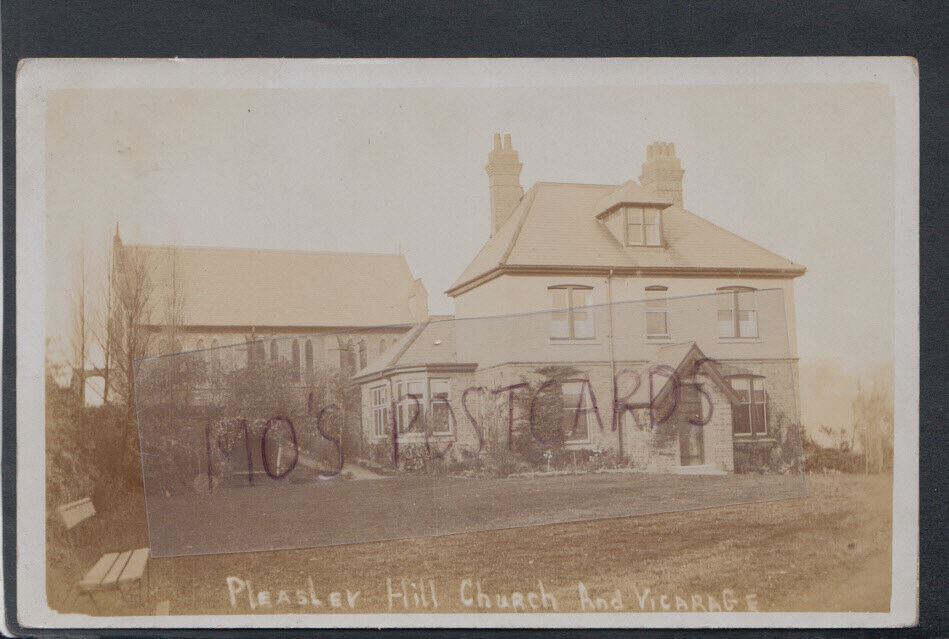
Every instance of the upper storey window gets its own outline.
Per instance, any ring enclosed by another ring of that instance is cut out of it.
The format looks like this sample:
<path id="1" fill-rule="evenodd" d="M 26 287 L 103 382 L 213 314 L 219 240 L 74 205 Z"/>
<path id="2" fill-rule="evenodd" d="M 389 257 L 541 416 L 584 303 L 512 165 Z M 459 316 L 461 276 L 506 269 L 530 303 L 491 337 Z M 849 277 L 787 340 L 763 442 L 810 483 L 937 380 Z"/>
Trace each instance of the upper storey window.
<path id="1" fill-rule="evenodd" d="M 720 338 L 758 338 L 758 325 L 755 301 L 755 289 L 748 287 L 735 286 L 718 288 L 718 333 Z"/>
<path id="2" fill-rule="evenodd" d="M 593 292 L 591 287 L 579 285 L 563 285 L 550 287 L 552 309 L 551 318 L 551 339 L 591 339 L 595 337 L 594 326 L 594 316 L 592 306 L 592 296 Z"/>
<path id="3" fill-rule="evenodd" d="M 626 245 L 631 246 L 660 246 L 662 237 L 661 228 L 661 219 L 659 210 L 654 208 L 647 208 L 632 206 L 628 206 L 624 209 L 626 220 Z"/>
<path id="4" fill-rule="evenodd" d="M 666 299 L 667 287 L 657 285 L 646 287 L 646 308 L 645 312 L 646 320 L 646 334 L 647 338 L 669 338 L 668 313 Z"/>

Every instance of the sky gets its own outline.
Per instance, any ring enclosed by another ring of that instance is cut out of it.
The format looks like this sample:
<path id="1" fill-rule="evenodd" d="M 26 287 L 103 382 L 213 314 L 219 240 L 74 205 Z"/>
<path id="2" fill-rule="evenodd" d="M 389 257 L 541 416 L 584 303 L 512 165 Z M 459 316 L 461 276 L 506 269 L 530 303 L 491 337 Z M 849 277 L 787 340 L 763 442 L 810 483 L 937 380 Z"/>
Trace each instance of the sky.
<path id="1" fill-rule="evenodd" d="M 617 184 L 639 175 L 647 144 L 657 140 L 674 142 L 684 170 L 684 203 L 690 211 L 807 267 L 808 272 L 796 281 L 797 341 L 802 362 L 829 362 L 854 375 L 892 360 L 894 284 L 894 102 L 881 85 L 757 85 L 637 87 L 183 90 L 93 89 L 50 91 L 47 106 L 47 332 L 54 345 L 66 343 L 81 245 L 86 249 L 92 297 L 103 288 L 104 258 L 117 222 L 126 243 L 402 253 L 429 290 L 432 313 L 452 313 L 452 300 L 443 294 L 488 238 L 490 214 L 486 161 L 494 132 L 510 133 L 523 165 L 521 183 L 526 191 L 536 180 Z"/>

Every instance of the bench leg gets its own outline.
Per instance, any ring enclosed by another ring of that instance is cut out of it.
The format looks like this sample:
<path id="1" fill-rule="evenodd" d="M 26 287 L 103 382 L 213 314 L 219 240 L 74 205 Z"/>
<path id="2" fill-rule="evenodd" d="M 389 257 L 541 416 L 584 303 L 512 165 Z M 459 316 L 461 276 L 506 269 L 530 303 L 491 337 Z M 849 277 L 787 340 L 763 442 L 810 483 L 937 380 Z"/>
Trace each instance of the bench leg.
<path id="1" fill-rule="evenodd" d="M 93 595 L 93 591 L 89 591 L 85 593 L 88 598 L 92 604 L 96 614 L 98 615 L 102 613 L 101 612 L 97 602 Z"/>
<path id="2" fill-rule="evenodd" d="M 78 584 L 74 584 L 67 592 L 65 597 L 61 603 L 62 611 L 66 613 L 72 612 L 72 609 L 75 605 L 81 595 L 81 594 L 78 588 Z"/>

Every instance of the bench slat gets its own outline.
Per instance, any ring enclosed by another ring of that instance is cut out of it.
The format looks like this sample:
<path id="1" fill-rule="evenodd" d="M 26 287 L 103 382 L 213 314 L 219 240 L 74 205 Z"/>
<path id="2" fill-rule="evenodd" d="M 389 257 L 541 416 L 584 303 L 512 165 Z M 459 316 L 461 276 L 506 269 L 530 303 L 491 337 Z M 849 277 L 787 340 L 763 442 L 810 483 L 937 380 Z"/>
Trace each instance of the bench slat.
<path id="1" fill-rule="evenodd" d="M 78 506 L 86 502 L 90 502 L 92 500 L 88 497 L 86 497 L 57 507 L 57 512 L 62 512 Z"/>
<path id="2" fill-rule="evenodd" d="M 86 590 L 98 587 L 102 580 L 119 557 L 119 553 L 109 553 L 102 556 L 98 561 L 85 575 L 77 584 L 79 588 Z"/>
<path id="3" fill-rule="evenodd" d="M 141 548 L 133 551 L 130 558 L 127 563 L 118 580 L 119 585 L 139 580 L 143 576 L 149 554 L 149 548 Z"/>
<path id="4" fill-rule="evenodd" d="M 125 567 L 133 551 L 125 551 L 121 553 L 103 579 L 100 585 L 103 587 L 107 587 L 115 584 Z"/>

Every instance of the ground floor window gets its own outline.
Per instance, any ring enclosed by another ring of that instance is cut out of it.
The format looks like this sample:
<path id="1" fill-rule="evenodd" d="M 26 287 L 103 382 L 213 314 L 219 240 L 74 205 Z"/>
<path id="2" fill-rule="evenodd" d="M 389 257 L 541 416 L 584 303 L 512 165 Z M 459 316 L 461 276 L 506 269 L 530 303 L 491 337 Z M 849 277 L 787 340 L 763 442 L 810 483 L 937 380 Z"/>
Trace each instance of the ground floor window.
<path id="1" fill-rule="evenodd" d="M 386 386 L 379 386 L 371 389 L 371 409 L 372 433 L 374 437 L 385 437 L 389 418 L 388 394 Z"/>
<path id="2" fill-rule="evenodd" d="M 732 413 L 733 417 L 733 431 L 735 435 L 767 435 L 767 419 L 765 379 L 761 377 L 743 376 L 730 378 L 731 386 L 739 396 L 739 402 L 733 405 Z"/>
<path id="3" fill-rule="evenodd" d="M 410 432 L 423 433 L 422 425 L 426 401 L 426 380 L 411 380 L 397 382 L 398 400 L 397 425 L 400 433 Z"/>
<path id="4" fill-rule="evenodd" d="M 438 434 L 446 434 L 451 432 L 452 427 L 451 420 L 452 416 L 450 402 L 450 380 L 446 379 L 432 379 L 430 382 L 431 394 L 430 409 L 431 426 L 432 432 Z"/>
<path id="5" fill-rule="evenodd" d="M 589 396 L 589 384 L 583 381 L 567 381 L 562 384 L 564 426 L 565 438 L 567 442 L 588 442 L 590 437 L 590 429 L 589 422 L 593 404 L 592 400 Z"/>
<path id="6" fill-rule="evenodd" d="M 427 378 L 423 379 L 397 381 L 395 389 L 397 400 L 396 420 L 399 433 L 420 434 L 427 432 L 438 435 L 447 435 L 453 431 L 454 419 L 451 402 L 450 378 Z"/>

